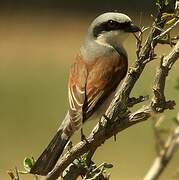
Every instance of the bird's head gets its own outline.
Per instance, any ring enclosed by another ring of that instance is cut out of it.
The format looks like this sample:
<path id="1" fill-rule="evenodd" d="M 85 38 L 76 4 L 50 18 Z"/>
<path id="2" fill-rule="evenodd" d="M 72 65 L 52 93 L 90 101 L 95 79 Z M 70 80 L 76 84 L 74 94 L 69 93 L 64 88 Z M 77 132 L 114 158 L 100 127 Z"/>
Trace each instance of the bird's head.
<path id="1" fill-rule="evenodd" d="M 113 12 L 107 12 L 109 13 L 105 13 L 99 16 L 92 22 L 90 26 L 88 35 L 92 38 L 99 43 L 106 43 L 110 45 L 121 43 L 123 42 L 129 33 L 132 33 L 140 31 L 140 28 L 133 24 L 131 19 L 126 15 L 121 13 Z"/>

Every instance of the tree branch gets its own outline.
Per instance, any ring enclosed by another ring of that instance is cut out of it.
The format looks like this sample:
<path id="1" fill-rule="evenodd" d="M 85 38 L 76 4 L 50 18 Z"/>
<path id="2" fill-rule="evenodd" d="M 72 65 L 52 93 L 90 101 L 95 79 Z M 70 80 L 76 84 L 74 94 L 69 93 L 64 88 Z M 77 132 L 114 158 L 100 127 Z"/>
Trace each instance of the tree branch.
<path id="1" fill-rule="evenodd" d="M 175 104 L 175 102 L 174 101 L 170 101 L 166 102 L 164 94 L 165 85 L 166 79 L 168 75 L 169 71 L 172 67 L 173 65 L 179 57 L 179 40 L 172 50 L 166 57 L 162 57 L 161 60 L 160 67 L 157 69 L 156 76 L 153 89 L 154 95 L 151 106 L 155 109 L 156 112 L 163 112 L 163 110 L 168 109 L 172 109 Z"/>

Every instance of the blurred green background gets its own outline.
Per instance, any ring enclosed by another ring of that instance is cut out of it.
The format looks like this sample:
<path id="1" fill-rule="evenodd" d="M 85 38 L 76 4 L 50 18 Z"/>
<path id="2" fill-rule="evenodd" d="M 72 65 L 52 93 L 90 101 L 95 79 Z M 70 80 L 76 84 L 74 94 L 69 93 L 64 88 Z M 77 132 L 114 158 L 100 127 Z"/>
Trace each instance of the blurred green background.
<path id="1" fill-rule="evenodd" d="M 1 1 L 0 14 L 0 117 L 1 121 L 0 132 L 0 179 L 4 180 L 9 179 L 6 173 L 7 170 L 16 166 L 20 169 L 23 168 L 22 164 L 24 157 L 28 156 L 38 157 L 56 131 L 65 114 L 67 107 L 67 83 L 69 66 L 80 46 L 90 22 L 99 14 L 107 11 L 118 10 L 127 14 L 139 25 L 141 12 L 142 14 L 142 24 L 146 26 L 151 24 L 150 14 L 153 12 L 153 4 L 149 1 L 134 1 L 114 0 L 108 1 L 104 0 L 66 1 L 46 0 L 42 1 L 28 0 L 21 0 L 13 1 L 8 0 Z M 155 144 L 151 121 L 144 122 L 128 129 L 117 136 L 117 143 L 112 139 L 107 141 L 103 146 L 99 148 L 95 156 L 96 162 L 100 163 L 105 161 L 113 163 L 114 167 L 111 171 L 111 178 L 115 180 L 139 180 L 143 177 L 153 161 L 155 154 Z M 148 94 L 152 96 L 152 90 L 153 77 L 156 67 L 159 61 L 157 60 L 150 63 L 132 93 L 135 96 Z M 179 100 L 179 92 L 174 88 L 179 75 L 178 73 L 179 63 L 176 63 L 167 81 L 167 88 L 166 94 L 169 99 Z M 179 153 L 177 153 L 165 172 L 160 179 L 165 180 L 173 179 L 173 176 L 179 166 Z M 129 65 L 135 60 L 135 38 L 131 35 L 124 43 L 129 55 Z M 177 104 L 175 111 L 167 111 L 165 114 L 166 119 L 164 126 L 172 127 L 172 123 L 171 118 L 175 116 L 179 107 Z M 156 51 L 160 54 L 165 54 L 170 50 L 170 46 L 159 46 Z M 91 121 L 86 124 L 86 134 L 87 134 L 97 121 Z M 33 176 L 22 176 L 22 180 L 32 180 Z M 78 134 L 73 138 L 75 142 L 79 139 Z M 178 32 L 179 28 L 177 28 L 174 34 Z"/>

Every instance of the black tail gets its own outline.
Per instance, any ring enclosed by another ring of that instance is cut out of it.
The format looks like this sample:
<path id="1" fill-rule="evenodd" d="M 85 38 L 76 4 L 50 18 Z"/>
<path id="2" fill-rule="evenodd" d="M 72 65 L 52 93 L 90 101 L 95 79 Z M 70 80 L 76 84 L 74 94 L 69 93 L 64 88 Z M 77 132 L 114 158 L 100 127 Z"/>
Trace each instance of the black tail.
<path id="1" fill-rule="evenodd" d="M 62 139 L 61 134 L 62 136 L 62 130 L 59 130 L 53 138 L 48 146 L 41 155 L 35 163 L 31 169 L 30 173 L 35 174 L 42 175 L 44 176 L 48 174 L 54 167 L 59 158 L 63 151 L 66 144 L 67 144 L 68 140 L 66 139 Z"/>

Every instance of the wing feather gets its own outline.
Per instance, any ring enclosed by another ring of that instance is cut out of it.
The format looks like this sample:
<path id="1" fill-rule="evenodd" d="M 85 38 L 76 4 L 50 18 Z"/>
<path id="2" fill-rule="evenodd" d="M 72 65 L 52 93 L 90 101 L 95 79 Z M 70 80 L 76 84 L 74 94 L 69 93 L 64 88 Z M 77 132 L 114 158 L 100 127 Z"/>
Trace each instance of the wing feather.
<path id="1" fill-rule="evenodd" d="M 88 118 L 94 111 L 94 109 L 101 105 L 106 98 L 107 97 L 108 97 L 111 92 L 111 91 L 115 90 L 122 79 L 123 79 L 127 72 L 128 63 L 127 58 L 126 56 L 117 54 L 118 53 L 113 53 L 112 55 L 101 58 L 98 59 L 89 73 L 87 81 L 86 90 L 86 101 L 87 101 L 83 108 L 85 113 L 86 118 Z"/>
<path id="2" fill-rule="evenodd" d="M 120 56 L 116 52 L 109 56 L 101 57 L 94 60 L 94 64 L 86 64 L 82 57 L 83 56 L 78 55 L 75 61 L 71 67 L 69 81 L 69 106 L 70 104 L 69 111 L 70 123 L 66 126 L 65 133 L 69 136 L 73 134 L 76 130 L 80 129 L 84 120 L 91 116 L 97 107 L 100 106 L 103 101 L 111 92 L 111 91 L 115 90 L 119 83 L 123 79 L 127 72 L 127 56 Z"/>
<path id="3" fill-rule="evenodd" d="M 69 136 L 74 133 L 74 131 L 78 130 L 81 126 L 83 121 L 83 106 L 85 101 L 86 95 L 86 89 L 85 91 L 86 86 L 87 72 L 87 68 L 84 62 L 81 58 L 82 57 L 78 55 L 76 58 L 75 62 L 72 65 L 70 70 L 69 85 L 68 89 L 69 103 L 69 114 L 70 122 L 67 126 L 65 130 L 65 133 Z"/>

